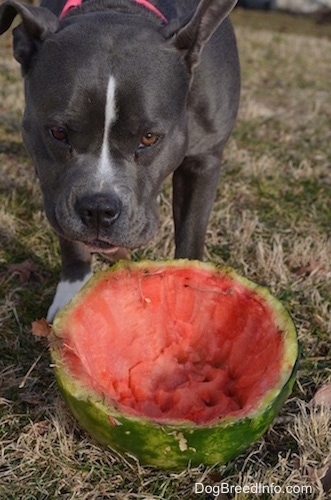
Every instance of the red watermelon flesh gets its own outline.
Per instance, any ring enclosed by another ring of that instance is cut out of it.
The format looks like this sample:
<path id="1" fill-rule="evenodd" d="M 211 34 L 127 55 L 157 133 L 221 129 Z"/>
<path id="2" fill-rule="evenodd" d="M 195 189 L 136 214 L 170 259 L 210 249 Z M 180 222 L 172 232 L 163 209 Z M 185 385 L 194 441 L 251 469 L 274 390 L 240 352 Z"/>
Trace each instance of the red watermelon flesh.
<path id="1" fill-rule="evenodd" d="M 147 417 L 159 421 L 189 421 L 199 424 L 211 424 L 226 416 L 243 417 L 256 408 L 266 391 L 278 382 L 284 355 L 284 345 L 272 309 L 262 295 L 226 274 L 211 273 L 202 268 L 168 266 L 163 269 L 148 270 L 119 268 L 117 272 L 105 273 L 77 300 L 61 326 L 61 336 L 64 340 L 61 349 L 61 356 L 67 368 L 82 384 L 103 395 L 105 400 L 128 414 Z"/>

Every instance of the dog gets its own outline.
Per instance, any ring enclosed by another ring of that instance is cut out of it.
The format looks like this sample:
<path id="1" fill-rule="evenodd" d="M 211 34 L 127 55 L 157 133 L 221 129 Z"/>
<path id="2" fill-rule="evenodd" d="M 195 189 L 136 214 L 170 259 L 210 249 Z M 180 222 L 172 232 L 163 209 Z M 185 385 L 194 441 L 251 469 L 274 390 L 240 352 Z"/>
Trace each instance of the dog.
<path id="1" fill-rule="evenodd" d="M 123 249 L 133 249 L 147 244 L 157 230 L 158 224 L 157 198 L 164 180 L 172 174 L 175 258 L 202 259 L 208 221 L 217 190 L 223 149 L 235 124 L 240 96 L 240 69 L 235 36 L 228 16 L 237 0 L 43 0 L 40 7 L 23 5 L 16 0 L 5 0 L 0 7 L 0 34 L 6 32 L 18 14 L 22 21 L 13 31 L 13 55 L 20 64 L 25 84 L 25 109 L 22 122 L 22 136 L 27 151 L 32 159 L 41 188 L 46 216 L 59 237 L 62 263 L 62 274 L 46 319 L 51 322 L 56 314 L 91 276 L 91 254 L 97 251 L 110 256 Z"/>

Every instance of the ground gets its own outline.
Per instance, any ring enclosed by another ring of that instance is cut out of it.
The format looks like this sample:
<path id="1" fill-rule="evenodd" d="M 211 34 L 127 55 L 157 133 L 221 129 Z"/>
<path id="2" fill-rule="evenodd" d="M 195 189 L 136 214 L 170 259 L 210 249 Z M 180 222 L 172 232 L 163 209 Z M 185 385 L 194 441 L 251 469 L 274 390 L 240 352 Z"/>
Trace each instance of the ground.
<path id="1" fill-rule="evenodd" d="M 81 431 L 65 407 L 55 383 L 46 342 L 31 335 L 31 322 L 44 316 L 51 301 L 60 269 L 57 240 L 44 217 L 40 193 L 32 165 L 23 148 L 20 135 L 20 119 L 23 107 L 22 85 L 18 66 L 11 56 L 10 36 L 3 37 L 0 43 L 0 232 L 0 290 L 0 497 L 10 500 L 59 498 L 70 499 L 175 499 L 186 500 L 216 498 L 220 484 L 238 488 L 226 493 L 226 486 L 218 499 L 282 498 L 323 499 L 330 480 L 326 472 L 330 466 L 331 415 L 329 406 L 315 407 L 310 403 L 317 390 L 331 381 L 331 286 L 330 254 L 331 190 L 330 170 L 331 158 L 331 25 L 318 24 L 315 20 L 276 13 L 237 10 L 232 16 L 237 35 L 241 60 L 243 88 L 238 123 L 226 150 L 217 198 L 208 229 L 205 259 L 230 265 L 249 278 L 269 288 L 288 308 L 297 327 L 301 348 L 299 368 L 294 392 L 265 436 L 245 453 L 225 466 L 191 469 L 175 474 L 140 467 L 134 460 L 120 458 L 110 451 L 102 449 Z M 170 258 L 173 254 L 170 188 L 166 183 L 160 199 L 161 222 L 160 230 L 150 247 L 134 253 L 133 258 Z M 257 484 L 262 485 L 257 494 L 252 487 Z M 238 491 L 245 486 L 250 488 L 248 493 Z M 285 488 L 281 496 L 277 495 L 278 487 Z M 94 266 L 105 265 L 98 259 Z"/>

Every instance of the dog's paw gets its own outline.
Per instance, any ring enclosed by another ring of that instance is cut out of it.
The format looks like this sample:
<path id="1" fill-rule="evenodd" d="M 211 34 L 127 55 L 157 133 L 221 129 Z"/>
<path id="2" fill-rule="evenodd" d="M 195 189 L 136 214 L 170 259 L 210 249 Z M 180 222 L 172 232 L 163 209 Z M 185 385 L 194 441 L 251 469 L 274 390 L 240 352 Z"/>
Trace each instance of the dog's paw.
<path id="1" fill-rule="evenodd" d="M 88 273 L 83 280 L 71 281 L 66 280 L 60 281 L 57 287 L 53 302 L 50 307 L 47 314 L 47 320 L 50 324 L 52 322 L 57 312 L 63 307 L 72 299 L 85 283 L 89 280 L 93 273 Z"/>

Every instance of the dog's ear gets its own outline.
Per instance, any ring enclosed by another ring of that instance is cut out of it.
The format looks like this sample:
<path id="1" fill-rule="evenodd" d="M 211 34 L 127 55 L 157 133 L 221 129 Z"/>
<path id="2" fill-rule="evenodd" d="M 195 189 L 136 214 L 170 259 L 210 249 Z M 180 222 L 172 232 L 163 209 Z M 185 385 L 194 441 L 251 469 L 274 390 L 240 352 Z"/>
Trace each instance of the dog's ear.
<path id="1" fill-rule="evenodd" d="M 200 0 L 196 10 L 183 18 L 174 19 L 160 30 L 165 38 L 170 39 L 177 49 L 183 53 L 187 64 L 191 71 L 199 62 L 199 56 L 204 46 L 217 28 L 228 15 L 237 3 L 237 0 Z"/>
<path id="2" fill-rule="evenodd" d="M 10 27 L 17 14 L 22 17 L 22 23 L 13 30 L 14 57 L 21 65 L 23 75 L 26 75 L 30 68 L 33 60 L 36 55 L 41 44 L 47 37 L 51 33 L 57 30 L 59 22 L 58 18 L 46 8 L 40 7 L 27 6 L 15 0 L 7 0 L 0 5 L 0 35 L 7 31 Z"/>

